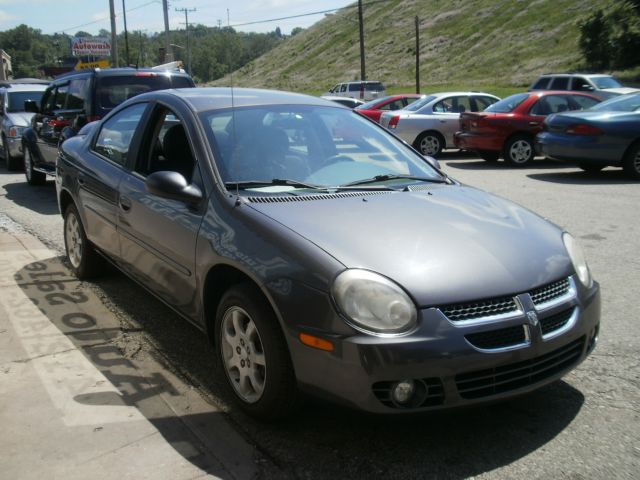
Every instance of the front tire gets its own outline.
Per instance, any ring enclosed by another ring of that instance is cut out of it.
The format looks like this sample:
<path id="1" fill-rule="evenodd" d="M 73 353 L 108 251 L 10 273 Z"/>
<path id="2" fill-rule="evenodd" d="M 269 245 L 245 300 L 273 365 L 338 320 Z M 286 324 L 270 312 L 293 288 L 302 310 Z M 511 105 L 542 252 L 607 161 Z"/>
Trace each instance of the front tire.
<path id="1" fill-rule="evenodd" d="M 508 140 L 505 145 L 503 155 L 505 160 L 513 166 L 522 167 L 529 163 L 533 160 L 535 151 L 532 139 L 523 135 L 516 135 Z"/>
<path id="2" fill-rule="evenodd" d="M 241 284 L 232 287 L 224 294 L 216 312 L 216 339 L 215 346 L 219 369 L 223 370 L 227 385 L 238 406 L 249 415 L 265 420 L 280 418 L 286 416 L 294 410 L 299 397 L 294 373 L 288 349 L 276 318 L 269 304 L 257 288 L 249 284 Z"/>
<path id="3" fill-rule="evenodd" d="M 98 276 L 104 265 L 104 261 L 96 251 L 91 243 L 87 239 L 83 224 L 75 204 L 70 204 L 65 211 L 64 218 L 64 243 L 67 256 L 71 269 L 78 279 L 82 280 Z"/>
<path id="4" fill-rule="evenodd" d="M 627 175 L 633 179 L 640 180 L 640 141 L 638 141 L 632 145 L 625 155 L 622 164 L 624 170 Z"/>
<path id="5" fill-rule="evenodd" d="M 33 157 L 27 144 L 24 144 L 24 164 L 25 176 L 28 184 L 33 186 L 42 185 L 46 184 L 46 174 L 34 170 Z"/>
<path id="6" fill-rule="evenodd" d="M 15 171 L 19 170 L 22 166 L 22 159 L 18 158 L 12 157 L 10 151 L 6 138 L 3 138 L 3 144 L 4 156 L 8 172 L 9 171 Z"/>
<path id="7" fill-rule="evenodd" d="M 421 133 L 414 142 L 414 146 L 421 154 L 436 157 L 440 155 L 444 147 L 444 139 L 438 132 L 431 131 Z"/>

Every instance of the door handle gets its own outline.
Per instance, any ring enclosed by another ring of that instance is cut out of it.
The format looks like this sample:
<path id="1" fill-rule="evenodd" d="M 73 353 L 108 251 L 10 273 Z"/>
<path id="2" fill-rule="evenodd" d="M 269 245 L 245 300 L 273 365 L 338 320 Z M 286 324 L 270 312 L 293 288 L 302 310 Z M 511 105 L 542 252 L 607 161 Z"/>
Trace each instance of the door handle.
<path id="1" fill-rule="evenodd" d="M 541 122 L 531 121 L 529 122 L 529 126 L 539 126 Z"/>
<path id="2" fill-rule="evenodd" d="M 131 210 L 132 204 L 131 200 L 127 197 L 120 197 L 119 199 L 119 203 L 122 210 L 127 211 Z"/>

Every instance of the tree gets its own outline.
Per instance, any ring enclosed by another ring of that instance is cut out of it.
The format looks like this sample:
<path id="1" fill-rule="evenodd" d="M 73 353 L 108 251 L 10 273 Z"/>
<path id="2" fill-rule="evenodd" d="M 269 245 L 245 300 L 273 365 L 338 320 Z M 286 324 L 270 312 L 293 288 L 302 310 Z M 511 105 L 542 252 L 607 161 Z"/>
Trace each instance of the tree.
<path id="1" fill-rule="evenodd" d="M 609 37 L 610 33 L 608 21 L 605 16 L 603 10 L 597 10 L 583 22 L 579 24 L 580 32 L 579 46 L 584 56 L 588 66 L 597 70 L 603 70 L 609 68 L 610 58 L 610 48 Z"/>

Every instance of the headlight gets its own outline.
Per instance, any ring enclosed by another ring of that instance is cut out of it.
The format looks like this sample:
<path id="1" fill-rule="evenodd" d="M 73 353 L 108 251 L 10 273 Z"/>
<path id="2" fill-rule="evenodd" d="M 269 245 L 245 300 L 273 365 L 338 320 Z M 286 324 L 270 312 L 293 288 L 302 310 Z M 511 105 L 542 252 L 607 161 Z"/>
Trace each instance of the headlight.
<path id="1" fill-rule="evenodd" d="M 11 126 L 8 131 L 8 136 L 13 138 L 21 136 L 23 131 L 25 127 Z"/>
<path id="2" fill-rule="evenodd" d="M 416 325 L 417 313 L 414 303 L 404 291 L 399 286 L 383 276 L 366 270 L 351 269 L 343 272 L 335 279 L 333 286 L 333 296 L 342 313 L 355 324 L 368 331 L 376 333 L 400 333 L 408 331 Z"/>
<path id="3" fill-rule="evenodd" d="M 581 282 L 585 287 L 589 288 L 592 286 L 593 282 L 591 275 L 583 250 L 571 234 L 565 232 L 563 235 L 563 240 L 568 253 L 578 277 Z"/>

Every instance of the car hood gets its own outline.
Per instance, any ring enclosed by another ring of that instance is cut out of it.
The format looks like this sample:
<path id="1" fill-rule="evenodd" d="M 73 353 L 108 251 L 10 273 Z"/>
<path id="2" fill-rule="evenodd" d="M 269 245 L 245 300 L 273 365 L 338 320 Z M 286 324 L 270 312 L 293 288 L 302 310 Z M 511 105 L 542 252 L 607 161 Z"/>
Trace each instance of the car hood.
<path id="1" fill-rule="evenodd" d="M 304 195 L 300 200 L 269 203 L 251 203 L 252 207 L 301 235 L 349 268 L 362 268 L 377 272 L 392 279 L 404 287 L 421 307 L 460 302 L 473 299 L 488 298 L 526 291 L 570 274 L 572 268 L 562 241 L 560 229 L 526 209 L 511 202 L 470 187 L 436 185 L 422 191 L 367 194 L 338 198 L 340 194 L 319 196 L 315 201 Z"/>
<path id="2" fill-rule="evenodd" d="M 613 93 L 622 95 L 624 94 L 636 92 L 640 91 L 639 89 L 628 87 L 619 87 L 615 88 L 611 88 L 601 89 L 604 91 L 608 93 Z"/>
<path id="3" fill-rule="evenodd" d="M 12 125 L 17 126 L 29 126 L 32 116 L 33 118 L 34 113 L 28 112 L 12 112 L 5 115 L 6 120 Z"/>

